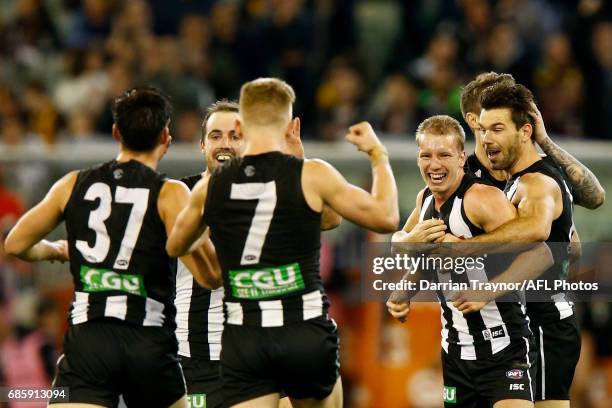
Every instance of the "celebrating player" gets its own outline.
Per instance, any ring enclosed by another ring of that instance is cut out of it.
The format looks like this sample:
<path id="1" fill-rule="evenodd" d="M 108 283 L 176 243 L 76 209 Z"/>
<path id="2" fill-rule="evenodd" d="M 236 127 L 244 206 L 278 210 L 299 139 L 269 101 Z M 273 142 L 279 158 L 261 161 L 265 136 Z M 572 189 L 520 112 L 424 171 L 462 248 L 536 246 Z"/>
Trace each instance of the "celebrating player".
<path id="1" fill-rule="evenodd" d="M 287 133 L 293 132 L 292 107 L 295 97 L 292 87 L 280 80 L 263 78 L 245 84 L 241 89 L 239 130 L 244 134 L 246 145 L 244 156 L 220 167 L 209 179 L 198 182 L 192 193 L 189 205 L 181 214 L 167 244 L 168 252 L 175 255 L 186 253 L 208 224 L 224 275 L 226 322 L 222 343 L 221 361 L 224 399 L 229 406 L 252 407 L 276 407 L 281 389 L 285 391 L 296 407 L 307 406 L 338 407 L 342 406 L 342 391 L 338 370 L 338 341 L 335 325 L 327 315 L 328 304 L 319 277 L 320 214 L 325 204 L 347 219 L 377 232 L 389 232 L 396 228 L 398 220 L 397 190 L 386 152 L 369 124 L 363 123 L 351 127 L 347 139 L 369 155 L 374 180 L 371 194 L 350 184 L 331 166 L 321 160 L 301 160 L 282 153 Z"/>
<path id="2" fill-rule="evenodd" d="M 518 297 L 514 294 L 512 299 L 487 303 L 480 311 L 465 316 L 453 303 L 450 295 L 441 298 L 444 393 L 445 406 L 470 407 L 482 404 L 497 407 L 533 407 L 532 379 L 535 357 L 532 336 Z M 464 149 L 465 134 L 460 124 L 449 116 L 434 116 L 421 123 L 417 130 L 418 162 L 422 178 L 428 186 L 417 195 L 416 208 L 408 220 L 410 233 L 402 231 L 394 235 L 393 242 L 433 242 L 447 232 L 468 238 L 493 230 L 516 217 L 516 211 L 500 190 L 472 175 L 464 173 L 465 156 Z M 469 269 L 464 273 L 433 272 L 435 281 L 469 282 L 486 280 L 503 271 L 492 259 L 487 259 L 485 271 L 475 268 Z M 550 254 L 543 246 L 518 256 L 537 259 L 530 265 L 539 273 L 550 265 Z M 387 305 L 393 317 L 404 319 L 409 311 L 409 302 L 390 301 Z"/>
<path id="3" fill-rule="evenodd" d="M 186 407 L 185 385 L 177 354 L 173 292 L 176 262 L 165 252 L 165 242 L 179 212 L 188 203 L 189 191 L 181 182 L 167 179 L 155 171 L 170 144 L 169 124 L 171 109 L 168 99 L 158 90 L 151 88 L 135 88 L 115 100 L 113 136 L 120 144 L 120 152 L 116 159 L 85 170 L 71 172 L 55 183 L 43 200 L 22 217 L 6 239 L 6 251 L 28 261 L 69 260 L 75 288 L 64 345 L 64 353 L 59 360 L 54 387 L 69 387 L 70 406 L 88 406 L 115 407 L 120 393 L 129 406 Z M 202 284 L 214 284 L 215 276 L 208 270 L 198 270 L 192 255 L 181 258 Z M 51 242 L 42 239 L 62 221 L 66 222 L 68 241 Z"/>

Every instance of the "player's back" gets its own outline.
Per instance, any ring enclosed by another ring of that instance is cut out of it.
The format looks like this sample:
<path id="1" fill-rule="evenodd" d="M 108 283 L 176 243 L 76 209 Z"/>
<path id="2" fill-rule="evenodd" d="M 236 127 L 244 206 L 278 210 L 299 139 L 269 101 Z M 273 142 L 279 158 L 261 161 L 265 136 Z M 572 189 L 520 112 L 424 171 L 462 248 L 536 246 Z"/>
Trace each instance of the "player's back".
<path id="1" fill-rule="evenodd" d="M 95 319 L 112 318 L 143 326 L 163 326 L 173 329 L 175 313 L 173 301 L 176 262 L 168 256 L 165 250 L 166 232 L 158 211 L 157 200 L 165 178 L 147 166 L 137 161 L 119 162 L 114 160 L 80 172 L 65 210 L 65 217 L 71 263 L 70 267 L 75 286 L 75 295 L 70 314 L 70 323 L 74 325 Z"/>
<path id="2" fill-rule="evenodd" d="M 312 210 L 306 202 L 302 191 L 301 180 L 303 161 L 276 151 L 262 154 L 233 159 L 216 170 L 210 179 L 204 218 L 211 229 L 211 238 L 215 246 L 224 275 L 227 324 L 272 327 L 325 315 L 327 307 L 319 274 L 320 214 Z"/>

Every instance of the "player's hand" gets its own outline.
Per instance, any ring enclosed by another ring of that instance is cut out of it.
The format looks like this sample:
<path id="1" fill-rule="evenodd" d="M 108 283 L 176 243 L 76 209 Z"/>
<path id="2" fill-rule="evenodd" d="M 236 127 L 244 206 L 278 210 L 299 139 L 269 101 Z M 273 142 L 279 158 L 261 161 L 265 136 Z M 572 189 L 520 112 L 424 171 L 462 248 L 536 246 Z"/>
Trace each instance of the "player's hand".
<path id="1" fill-rule="evenodd" d="M 535 126 L 533 130 L 533 137 L 536 142 L 540 145 L 550 137 L 547 134 L 542 116 L 539 110 L 534 102 L 531 102 L 531 110 L 529 113 L 532 118 L 534 122 Z"/>
<path id="2" fill-rule="evenodd" d="M 467 290 L 465 291 L 459 291 L 451 298 L 453 306 L 455 307 L 465 315 L 471 313 L 480 311 L 483 308 L 490 302 L 489 296 L 490 294 L 484 291 L 472 290 Z"/>
<path id="3" fill-rule="evenodd" d="M 349 128 L 349 131 L 346 136 L 346 140 L 356 146 L 359 150 L 369 154 L 372 151 L 376 148 L 385 149 L 375 133 L 370 123 L 364 121 L 354 125 Z"/>
<path id="4" fill-rule="evenodd" d="M 396 302 L 389 299 L 386 303 L 387 309 L 390 314 L 401 322 L 405 322 L 408 316 L 410 309 L 410 301 Z"/>
<path id="5" fill-rule="evenodd" d="M 299 117 L 295 117 L 292 122 L 292 129 L 287 133 L 286 138 L 286 149 L 284 153 L 290 155 L 294 156 L 301 159 L 305 158 L 305 154 L 303 145 L 301 139 L 301 125 Z"/>
<path id="6" fill-rule="evenodd" d="M 419 222 L 412 230 L 404 235 L 398 235 L 398 241 L 405 242 L 419 243 L 426 242 L 435 242 L 445 236 L 447 227 L 441 219 L 430 219 Z"/>
<path id="7" fill-rule="evenodd" d="M 436 243 L 453 243 L 464 242 L 461 239 L 451 234 L 444 233 L 441 237 L 440 237 L 435 240 Z"/>
<path id="8" fill-rule="evenodd" d="M 49 243 L 49 247 L 51 251 L 50 256 L 46 259 L 52 262 L 58 261 L 63 263 L 69 261 L 69 257 L 68 244 L 66 240 L 58 240 Z"/>

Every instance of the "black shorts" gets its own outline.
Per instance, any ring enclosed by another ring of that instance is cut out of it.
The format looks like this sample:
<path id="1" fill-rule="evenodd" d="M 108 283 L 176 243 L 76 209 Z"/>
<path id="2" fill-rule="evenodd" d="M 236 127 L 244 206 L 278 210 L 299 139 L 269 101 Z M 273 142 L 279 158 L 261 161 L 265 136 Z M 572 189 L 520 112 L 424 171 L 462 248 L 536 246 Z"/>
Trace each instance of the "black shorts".
<path id="1" fill-rule="evenodd" d="M 534 334 L 538 351 L 538 364 L 536 378 L 536 401 L 543 400 L 569 400 L 569 393 L 573 378 L 575 369 L 579 359 L 581 347 L 581 337 L 575 316 L 573 315 L 562 320 L 540 325 L 533 323 L 530 328 Z"/>
<path id="2" fill-rule="evenodd" d="M 220 369 L 220 362 L 202 359 L 179 356 L 187 385 L 187 391 L 190 407 L 219 408 L 223 406 L 223 402 L 221 390 Z"/>
<path id="3" fill-rule="evenodd" d="M 505 349 L 486 359 L 478 360 L 464 360 L 448 355 L 443 349 L 442 354 L 442 361 L 444 385 L 444 407 L 462 408 L 491 407 L 498 401 L 510 399 L 528 400 L 533 401 L 536 386 L 534 382 L 536 351 L 532 340 L 517 340 Z"/>
<path id="4" fill-rule="evenodd" d="M 339 375 L 339 346 L 335 322 L 321 318 L 315 318 L 310 320 L 279 327 L 266 328 L 246 326 L 226 325 L 222 336 L 221 369 L 224 403 L 229 406 L 265 395 L 283 391 L 288 397 L 300 399 L 313 398 L 321 400 L 325 398 L 331 393 Z"/>
<path id="5" fill-rule="evenodd" d="M 64 338 L 64 352 L 58 361 L 57 373 L 54 382 L 54 387 L 69 387 L 69 403 L 88 403 L 111 407 L 117 406 L 119 394 L 123 394 L 126 405 L 130 407 L 167 407 L 182 397 L 186 391 L 183 375 L 177 356 L 178 345 L 173 332 L 164 328 L 135 326 L 116 320 L 96 320 L 69 327 Z M 58 400 L 53 402 L 66 402 Z"/>

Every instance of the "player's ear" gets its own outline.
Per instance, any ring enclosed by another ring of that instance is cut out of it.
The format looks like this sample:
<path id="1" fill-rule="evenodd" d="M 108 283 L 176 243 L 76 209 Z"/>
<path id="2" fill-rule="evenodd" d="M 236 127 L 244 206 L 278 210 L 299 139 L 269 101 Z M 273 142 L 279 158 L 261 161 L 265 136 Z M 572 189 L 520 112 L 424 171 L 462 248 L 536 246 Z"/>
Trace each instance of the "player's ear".
<path id="1" fill-rule="evenodd" d="M 532 137 L 533 129 L 532 125 L 529 123 L 525 123 L 521 128 L 521 141 L 525 143 L 530 142 Z"/>
<path id="2" fill-rule="evenodd" d="M 169 128 L 166 125 L 162 131 L 160 137 L 160 144 L 169 146 L 172 138 L 170 134 Z"/>
<path id="3" fill-rule="evenodd" d="M 289 142 L 296 143 L 300 142 L 301 130 L 301 125 L 299 117 L 297 117 L 292 120 L 288 124 L 286 132 L 286 136 Z"/>
<path id="4" fill-rule="evenodd" d="M 465 116 L 465 120 L 468 125 L 471 129 L 477 129 L 480 127 L 479 126 L 478 122 L 479 118 L 475 113 L 471 112 L 467 112 Z"/>
<path id="5" fill-rule="evenodd" d="M 112 126 L 112 136 L 114 140 L 120 143 L 121 143 L 122 138 L 118 128 L 115 123 Z"/>
<path id="6" fill-rule="evenodd" d="M 242 125 L 240 119 L 236 119 L 235 121 L 234 128 L 236 133 L 242 135 Z"/>

